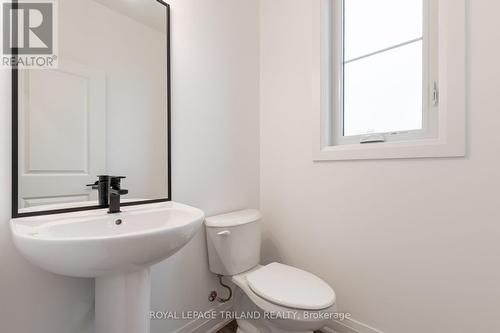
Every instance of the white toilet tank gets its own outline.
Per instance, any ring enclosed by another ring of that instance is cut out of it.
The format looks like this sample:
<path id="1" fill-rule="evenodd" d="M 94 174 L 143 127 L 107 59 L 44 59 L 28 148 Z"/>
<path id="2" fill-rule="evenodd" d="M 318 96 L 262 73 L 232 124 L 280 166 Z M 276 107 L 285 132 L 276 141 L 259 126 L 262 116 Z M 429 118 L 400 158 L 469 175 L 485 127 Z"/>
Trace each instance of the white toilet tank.
<path id="1" fill-rule="evenodd" d="M 247 209 L 217 216 L 207 217 L 205 221 L 210 270 L 215 274 L 229 276 L 235 275 L 249 270 L 259 264 L 260 259 L 261 236 L 259 222 L 261 215 L 258 210 L 251 209 Z"/>

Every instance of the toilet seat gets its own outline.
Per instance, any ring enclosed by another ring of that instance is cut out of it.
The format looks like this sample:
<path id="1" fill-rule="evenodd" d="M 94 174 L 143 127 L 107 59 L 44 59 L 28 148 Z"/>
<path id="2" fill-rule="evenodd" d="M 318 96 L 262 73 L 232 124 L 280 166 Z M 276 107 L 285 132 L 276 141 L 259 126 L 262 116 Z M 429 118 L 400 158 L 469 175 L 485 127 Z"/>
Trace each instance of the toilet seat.
<path id="1" fill-rule="evenodd" d="M 321 310 L 331 307 L 335 302 L 335 294 L 331 287 L 318 277 L 310 273 L 297 268 L 278 263 L 273 263 L 247 274 L 246 279 L 249 286 L 254 293 L 270 302 L 289 308 L 307 310 Z"/>
<path id="2" fill-rule="evenodd" d="M 272 302 L 254 292 L 247 281 L 247 276 L 267 266 L 260 266 L 260 265 L 249 271 L 232 277 L 232 282 L 242 290 L 250 299 L 254 304 L 262 310 L 271 313 L 283 313 L 291 311 L 295 312 L 296 320 L 315 321 L 310 314 L 313 313 L 327 313 L 336 312 L 336 306 L 335 302 L 336 300 L 335 293 L 331 290 L 333 294 L 333 304 L 326 308 L 318 310 L 308 310 L 289 307 Z"/>

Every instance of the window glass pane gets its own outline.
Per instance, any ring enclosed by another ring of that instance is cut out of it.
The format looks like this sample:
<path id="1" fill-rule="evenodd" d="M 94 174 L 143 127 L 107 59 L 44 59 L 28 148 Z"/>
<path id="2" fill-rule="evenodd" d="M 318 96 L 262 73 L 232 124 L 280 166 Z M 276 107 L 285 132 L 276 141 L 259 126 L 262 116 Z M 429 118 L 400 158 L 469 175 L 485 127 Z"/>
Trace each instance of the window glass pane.
<path id="1" fill-rule="evenodd" d="M 423 91 L 422 72 L 422 40 L 414 43 L 387 51 L 346 64 L 344 68 L 344 135 L 347 136 L 364 134 L 421 129 L 423 124 L 422 114 L 422 95 Z"/>
<path id="2" fill-rule="evenodd" d="M 423 37 L 423 0 L 344 0 L 345 12 L 345 60 L 348 61 L 358 57 L 415 39 Z"/>

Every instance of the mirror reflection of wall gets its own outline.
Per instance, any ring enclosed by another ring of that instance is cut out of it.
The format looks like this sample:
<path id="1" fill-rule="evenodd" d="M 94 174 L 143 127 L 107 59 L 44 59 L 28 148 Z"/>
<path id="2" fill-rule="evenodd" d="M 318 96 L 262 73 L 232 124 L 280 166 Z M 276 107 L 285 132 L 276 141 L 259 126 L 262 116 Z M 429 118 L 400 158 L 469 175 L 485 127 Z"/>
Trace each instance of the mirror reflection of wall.
<path id="1" fill-rule="evenodd" d="M 55 70 L 19 70 L 19 212 L 96 205 L 97 192 L 86 185 L 94 183 L 99 175 L 125 176 L 122 187 L 130 191 L 123 201 L 162 199 L 168 198 L 167 67 L 167 8 L 155 0 L 132 1 L 112 0 L 67 0 L 59 2 L 59 68 Z"/>

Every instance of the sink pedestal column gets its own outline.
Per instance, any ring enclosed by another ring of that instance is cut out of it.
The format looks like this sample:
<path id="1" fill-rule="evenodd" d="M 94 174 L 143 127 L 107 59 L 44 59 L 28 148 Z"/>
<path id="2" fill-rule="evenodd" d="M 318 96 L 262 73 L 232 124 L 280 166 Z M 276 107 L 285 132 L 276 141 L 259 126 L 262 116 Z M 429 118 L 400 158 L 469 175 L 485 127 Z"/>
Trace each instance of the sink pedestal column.
<path id="1" fill-rule="evenodd" d="M 149 316 L 151 295 L 151 284 L 150 269 L 148 268 L 136 272 L 124 274 L 119 274 L 99 277 L 95 279 L 95 313 L 96 333 L 150 333 L 150 320 Z"/>

